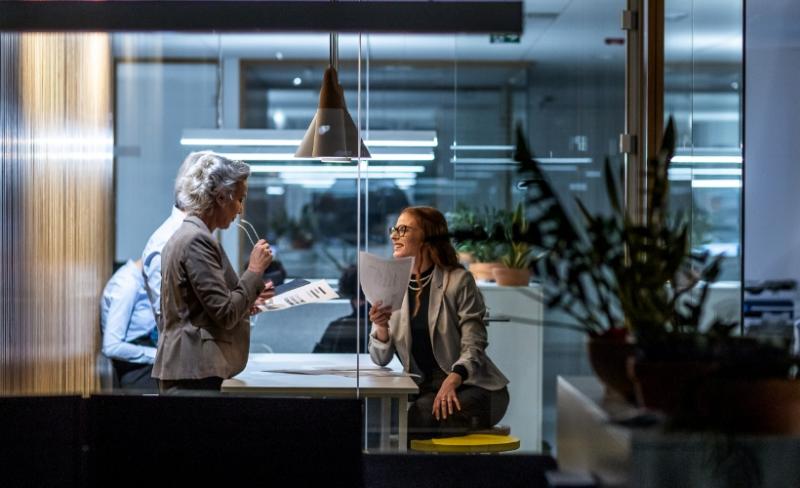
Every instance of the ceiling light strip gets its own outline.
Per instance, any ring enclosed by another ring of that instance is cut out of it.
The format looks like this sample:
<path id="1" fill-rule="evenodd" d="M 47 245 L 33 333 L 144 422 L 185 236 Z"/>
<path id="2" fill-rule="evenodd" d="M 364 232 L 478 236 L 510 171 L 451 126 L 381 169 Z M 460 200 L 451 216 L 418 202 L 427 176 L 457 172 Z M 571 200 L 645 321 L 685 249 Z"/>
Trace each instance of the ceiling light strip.
<path id="1" fill-rule="evenodd" d="M 333 166 L 311 165 L 251 165 L 251 173 L 299 173 L 314 174 L 337 173 L 349 173 L 356 174 L 357 170 L 356 166 Z M 369 166 L 362 162 L 362 171 L 369 171 L 370 175 L 390 173 L 421 173 L 425 171 L 425 167 L 416 165 Z"/>
<path id="2" fill-rule="evenodd" d="M 233 146 L 266 147 L 288 147 L 300 145 L 305 131 L 299 130 L 245 129 L 185 129 L 180 142 L 183 146 Z M 371 147 L 417 147 L 426 148 L 438 146 L 438 139 L 435 131 L 371 131 L 372 139 L 364 140 L 365 144 Z"/>
<path id="3" fill-rule="evenodd" d="M 287 181 L 301 179 L 321 179 L 325 180 L 332 179 L 357 179 L 359 175 L 356 173 L 328 173 L 316 175 L 312 173 L 280 173 L 279 177 L 283 180 Z M 373 174 L 368 177 L 368 179 L 416 179 L 416 173 L 410 173 L 398 172 L 396 173 L 389 173 Z M 367 179 L 365 175 L 361 177 Z"/>
<path id="4" fill-rule="evenodd" d="M 317 161 L 313 158 L 295 158 L 293 153 L 226 153 L 219 153 L 225 157 L 233 160 L 254 161 Z M 385 154 L 373 154 L 371 158 L 362 158 L 362 160 L 369 159 L 373 161 L 433 161 L 436 157 L 431 153 L 426 154 L 414 153 L 389 153 Z M 341 161 L 345 163 L 350 161 Z"/>
<path id="5" fill-rule="evenodd" d="M 715 163 L 741 164 L 743 159 L 741 156 L 697 156 L 677 155 L 672 158 L 671 162 L 680 164 L 685 163 L 698 163 L 702 164 Z"/>
<path id="6" fill-rule="evenodd" d="M 486 164 L 509 165 L 517 165 L 516 161 L 509 158 L 453 158 L 449 161 L 454 164 Z M 564 157 L 560 158 L 534 158 L 541 164 L 566 164 L 570 165 L 575 164 L 590 164 L 593 162 L 592 158 L 575 158 Z"/>
<path id="7" fill-rule="evenodd" d="M 511 145 L 462 145 L 454 144 L 450 146 L 450 150 L 459 151 L 511 151 L 515 149 L 515 146 Z"/>
<path id="8" fill-rule="evenodd" d="M 698 180 L 694 180 L 690 183 L 692 188 L 741 188 L 742 184 L 741 180 L 735 179 L 702 179 Z"/>

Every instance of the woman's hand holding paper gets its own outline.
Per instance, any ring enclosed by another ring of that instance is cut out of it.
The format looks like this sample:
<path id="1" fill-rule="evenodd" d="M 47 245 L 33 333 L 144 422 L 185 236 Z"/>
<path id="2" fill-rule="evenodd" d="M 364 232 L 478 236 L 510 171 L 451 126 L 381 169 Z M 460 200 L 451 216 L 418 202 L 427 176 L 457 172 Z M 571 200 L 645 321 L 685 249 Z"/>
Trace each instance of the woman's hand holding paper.
<path id="1" fill-rule="evenodd" d="M 389 338 L 389 328 L 388 323 L 392 313 L 390 304 L 389 306 L 382 307 L 383 302 L 379 300 L 370 308 L 369 315 L 370 320 L 376 327 L 376 335 L 378 340 L 385 343 Z"/>

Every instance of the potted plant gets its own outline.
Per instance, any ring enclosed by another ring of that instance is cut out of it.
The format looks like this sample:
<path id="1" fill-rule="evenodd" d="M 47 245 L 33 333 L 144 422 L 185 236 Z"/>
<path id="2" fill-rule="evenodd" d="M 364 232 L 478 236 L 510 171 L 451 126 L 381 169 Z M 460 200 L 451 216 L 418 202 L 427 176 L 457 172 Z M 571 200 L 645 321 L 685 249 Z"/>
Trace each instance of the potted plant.
<path id="1" fill-rule="evenodd" d="M 739 324 L 716 320 L 706 329 L 700 329 L 700 318 L 711 285 L 719 275 L 721 258 L 691 251 L 689 222 L 671 217 L 667 212 L 669 191 L 668 170 L 674 147 L 674 123 L 670 118 L 658 156 L 648 161 L 648 192 L 644 222 L 635 222 L 624 211 L 608 160 L 605 164 L 605 182 L 611 210 L 610 215 L 593 214 L 577 199 L 580 221 L 571 217 L 527 147 L 519 129 L 516 157 L 529 192 L 530 225 L 540 229 L 531 243 L 550 251 L 537 263 L 547 305 L 561 309 L 575 320 L 566 326 L 583 331 L 589 336 L 589 357 L 595 372 L 606 385 L 631 399 L 636 379 L 640 403 L 663 411 L 682 421 L 701 419 L 706 425 L 718 425 L 719 419 L 727 418 L 732 424 L 747 421 L 754 432 L 800 429 L 800 422 L 794 421 L 800 413 L 800 384 L 793 380 L 798 360 L 790 354 L 788 345 L 735 335 Z M 756 403 L 755 397 L 768 398 L 764 388 L 774 388 L 774 399 L 782 399 L 784 408 Z"/>
<path id="2" fill-rule="evenodd" d="M 455 209 L 445 214 L 449 229 L 471 229 L 478 225 L 476 213 L 461 202 L 456 205 Z M 465 266 L 467 266 L 475 261 L 471 247 L 471 241 L 456 242 L 454 246 L 458 254 L 459 262 Z"/>
<path id="3" fill-rule="evenodd" d="M 527 286 L 530 280 L 531 274 L 529 267 L 532 254 L 532 250 L 530 246 L 525 243 L 511 243 L 508 253 L 501 257 L 502 266 L 492 268 L 492 275 L 499 286 Z"/>
<path id="4" fill-rule="evenodd" d="M 708 293 L 701 293 L 698 300 L 687 308 L 683 298 L 701 279 L 705 280 L 704 292 L 717 275 L 719 260 L 707 267 L 708 254 L 690 256 L 687 223 L 667 219 L 667 170 L 674 142 L 671 122 L 664 137 L 664 146 L 657 159 L 648 163 L 654 174 L 648 204 L 648 215 L 644 223 L 634 222 L 621 206 L 617 182 L 611 170 L 609 160 L 605 162 L 605 184 L 611 210 L 609 215 L 591 214 L 578 198 L 576 204 L 580 219 L 574 218 L 561 201 L 546 175 L 527 147 L 520 128 L 515 156 L 528 191 L 529 214 L 533 217 L 529 225 L 538 228 L 537 241 L 529 243 L 549 250 L 537 265 L 547 305 L 561 310 L 574 320 L 572 327 L 587 333 L 590 360 L 596 373 L 609 387 L 630 399 L 634 390 L 626 366 L 632 356 L 634 336 L 655 337 L 661 331 L 699 321 L 699 315 Z M 672 283 L 682 283 L 681 287 L 672 287 Z M 695 266 L 686 266 L 693 259 Z"/>
<path id="5" fill-rule="evenodd" d="M 501 257 L 502 267 L 493 267 L 492 273 L 497 284 L 501 286 L 528 286 L 531 277 L 530 265 L 534 260 L 533 247 L 526 242 L 517 240 L 516 235 L 527 235 L 528 229 L 527 220 L 525 219 L 523 202 L 520 202 L 514 212 L 510 224 L 504 231 L 508 246 L 508 252 Z"/>
<path id="6" fill-rule="evenodd" d="M 500 259 L 505 253 L 507 245 L 504 232 L 505 227 L 503 223 L 511 220 L 511 212 L 486 207 L 481 213 L 474 214 L 474 219 L 465 219 L 454 223 L 450 230 L 457 250 L 470 253 L 473 261 L 468 264 L 469 270 L 477 280 L 493 280 L 492 268 L 503 266 Z"/>

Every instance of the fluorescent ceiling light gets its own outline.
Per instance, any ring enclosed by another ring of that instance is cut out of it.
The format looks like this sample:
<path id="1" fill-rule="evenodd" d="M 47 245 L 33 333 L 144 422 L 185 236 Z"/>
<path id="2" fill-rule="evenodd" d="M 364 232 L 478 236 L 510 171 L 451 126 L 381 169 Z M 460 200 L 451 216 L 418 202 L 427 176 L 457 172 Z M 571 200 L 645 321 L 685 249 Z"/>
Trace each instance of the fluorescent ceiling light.
<path id="1" fill-rule="evenodd" d="M 691 174 L 687 173 L 677 172 L 670 170 L 668 174 L 668 179 L 671 181 L 691 181 L 692 179 Z"/>
<path id="2" fill-rule="evenodd" d="M 318 160 L 315 158 L 295 158 L 293 153 L 219 153 L 224 157 L 235 160 L 252 161 L 309 161 Z M 426 154 L 410 153 L 406 154 L 400 153 L 390 153 L 388 154 L 373 154 L 371 158 L 362 158 L 362 160 L 385 161 L 432 161 L 436 157 L 431 153 Z M 347 159 L 343 159 L 341 163 L 349 163 L 356 160 Z M 333 162 L 333 159 L 328 159 L 329 162 Z"/>
<path id="3" fill-rule="evenodd" d="M 740 164 L 742 163 L 742 156 L 698 156 L 676 155 L 671 160 L 672 163 L 717 163 Z"/>
<path id="4" fill-rule="evenodd" d="M 313 174 L 336 173 L 348 173 L 357 174 L 358 169 L 355 165 L 351 166 L 333 166 L 311 165 L 255 165 L 251 166 L 251 173 L 304 173 Z M 420 173 L 425 171 L 425 166 L 405 166 L 401 165 L 393 166 L 369 166 L 362 162 L 361 171 L 364 176 L 385 173 Z"/>
<path id="5" fill-rule="evenodd" d="M 302 141 L 304 130 L 244 129 L 185 129 L 180 142 L 183 146 L 237 146 L 260 147 L 291 147 L 299 145 Z M 435 131 L 405 131 L 369 130 L 370 139 L 363 141 L 370 147 L 435 147 L 439 144 Z"/>
<path id="6" fill-rule="evenodd" d="M 510 158 L 452 158 L 449 162 L 456 164 L 486 164 L 509 165 L 515 165 L 518 163 Z M 592 158 L 572 158 L 564 157 L 562 158 L 534 158 L 540 163 L 544 165 L 553 164 L 588 164 L 592 163 Z"/>
<path id="7" fill-rule="evenodd" d="M 365 140 L 366 144 L 371 147 L 435 147 L 438 145 L 438 141 L 435 136 L 432 140 L 418 140 L 396 141 L 380 139 L 374 139 Z"/>
<path id="8" fill-rule="evenodd" d="M 692 122 L 701 121 L 717 121 L 738 122 L 740 119 L 740 115 L 738 111 L 700 111 L 694 110 L 691 115 Z"/>
<path id="9" fill-rule="evenodd" d="M 700 180 L 693 180 L 691 184 L 692 188 L 741 188 L 742 184 L 741 180 L 729 179 L 723 179 L 719 180 L 711 179 L 702 179 Z"/>
<path id="10" fill-rule="evenodd" d="M 285 161 L 302 160 L 309 161 L 316 160 L 313 158 L 295 158 L 293 153 L 219 153 L 228 159 L 250 161 Z"/>
<path id="11" fill-rule="evenodd" d="M 692 176 L 742 176 L 742 170 L 738 168 L 670 168 L 669 173 L 670 177 L 679 175 Z"/>
<path id="12" fill-rule="evenodd" d="M 180 141 L 181 145 L 188 146 L 277 146 L 294 146 L 300 143 L 302 139 L 262 139 L 258 140 L 252 139 L 221 138 L 184 137 Z"/>
<path id="13" fill-rule="evenodd" d="M 476 172 L 485 172 L 487 171 L 497 173 L 514 171 L 514 165 L 486 164 L 487 165 L 472 164 L 461 166 L 456 165 L 456 170 L 457 174 L 463 173 L 472 175 Z M 549 172 L 577 172 L 579 168 L 575 165 L 543 165 L 542 170 Z"/>
<path id="14" fill-rule="evenodd" d="M 431 161 L 435 159 L 435 157 L 432 153 L 414 154 L 402 154 L 400 153 L 384 154 L 375 153 L 370 159 L 374 161 Z"/>
<path id="15" fill-rule="evenodd" d="M 461 151 L 511 151 L 515 149 L 515 146 L 511 145 L 462 145 L 454 144 L 450 146 L 450 150 Z"/>
<path id="16" fill-rule="evenodd" d="M 453 158 L 449 161 L 454 164 L 486 164 L 509 165 L 513 165 L 517 163 L 509 158 Z"/>
<path id="17" fill-rule="evenodd" d="M 395 179 L 400 178 L 409 179 L 417 177 L 415 173 L 401 172 L 397 172 L 393 173 L 381 173 L 370 175 L 368 179 Z M 315 179 L 315 173 L 280 173 L 279 177 L 284 180 L 311 179 Z M 359 177 L 356 173 L 325 173 L 318 175 L 319 177 L 326 180 L 331 179 L 354 179 Z"/>
<path id="18" fill-rule="evenodd" d="M 416 130 L 370 130 L 365 133 L 366 137 L 365 142 L 370 148 L 379 147 L 438 147 L 438 140 L 436 131 Z"/>

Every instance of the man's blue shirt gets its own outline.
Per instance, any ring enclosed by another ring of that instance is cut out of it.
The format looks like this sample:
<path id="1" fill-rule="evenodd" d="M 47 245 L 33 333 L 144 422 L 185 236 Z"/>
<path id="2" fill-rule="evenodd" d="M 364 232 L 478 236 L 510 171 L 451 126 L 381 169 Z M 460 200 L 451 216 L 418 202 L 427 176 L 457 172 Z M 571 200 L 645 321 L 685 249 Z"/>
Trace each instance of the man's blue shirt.
<path id="1" fill-rule="evenodd" d="M 147 284 L 149 287 L 149 296 L 151 305 L 156 314 L 160 314 L 161 276 L 161 253 L 166 243 L 178 229 L 185 218 L 185 213 L 176 207 L 173 207 L 170 215 L 150 237 L 146 245 L 142 255 L 143 272 L 147 279 Z"/>
<path id="2" fill-rule="evenodd" d="M 156 348 L 148 344 L 155 344 L 151 341 L 156 327 L 155 318 L 144 287 L 144 280 L 140 270 L 133 261 L 129 261 L 114 274 L 104 288 L 101 303 L 102 351 L 109 358 L 138 364 L 153 364 Z"/>

